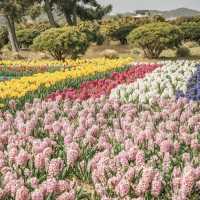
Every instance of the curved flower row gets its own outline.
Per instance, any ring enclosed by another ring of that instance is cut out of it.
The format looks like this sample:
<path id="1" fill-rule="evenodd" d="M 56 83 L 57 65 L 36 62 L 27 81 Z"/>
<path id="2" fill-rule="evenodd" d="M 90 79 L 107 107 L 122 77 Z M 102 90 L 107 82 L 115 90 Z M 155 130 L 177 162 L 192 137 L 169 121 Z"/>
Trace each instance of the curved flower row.
<path id="1" fill-rule="evenodd" d="M 57 69 L 65 69 L 69 67 L 84 67 L 89 64 L 91 64 L 99 66 L 103 66 L 110 61 L 111 62 L 113 62 L 109 59 L 101 58 L 97 58 L 93 59 L 76 59 L 78 60 L 66 59 L 65 61 L 47 60 L 32 60 L 28 61 L 20 60 L 0 60 L 0 71 L 1 71 L 14 72 L 22 73 L 27 72 L 34 72 L 38 73 L 41 72 L 48 71 L 49 68 L 53 70 L 55 67 L 55 71 Z"/>
<path id="2" fill-rule="evenodd" d="M 113 70 L 131 62 L 132 58 L 121 58 L 123 59 L 110 60 L 104 59 L 103 58 L 99 64 L 95 63 L 95 66 L 93 62 L 90 63 L 88 62 L 85 67 L 78 67 L 70 69 L 67 70 L 63 72 L 59 71 L 52 73 L 48 73 L 50 72 L 36 74 L 32 76 L 23 77 L 19 79 L 14 79 L 9 81 L 1 82 L 0 85 L 0 101 L 3 101 L 7 99 L 18 98 L 25 96 L 28 92 L 32 92 L 36 91 L 42 86 L 46 88 L 47 88 L 55 84 L 68 79 L 81 78 L 87 76 L 91 76 L 96 74 L 97 73 L 105 72 Z"/>
<path id="3" fill-rule="evenodd" d="M 13 78 L 23 76 L 28 76 L 33 74 L 47 72 L 64 71 L 67 66 L 66 67 L 62 66 L 40 66 L 28 67 L 22 66 L 18 67 L 14 66 L 1 66 L 0 64 L 0 76 L 10 77 L 12 76 Z"/>
<path id="4" fill-rule="evenodd" d="M 97 64 L 97 65 L 106 63 L 105 62 L 105 59 L 100 58 L 97 58 L 93 59 L 76 59 L 78 60 L 66 59 L 65 61 L 49 60 L 32 60 L 28 61 L 20 60 L 0 60 L 0 66 L 3 67 L 11 67 L 14 69 L 21 71 L 34 69 L 38 67 L 38 68 L 47 67 L 66 67 L 71 66 L 75 67 L 80 66 L 84 66 L 89 63 Z"/>
<path id="5" fill-rule="evenodd" d="M 181 97 L 185 97 L 189 99 L 189 100 L 198 101 L 200 100 L 200 66 L 199 64 L 196 71 L 188 81 L 187 84 L 187 91 L 185 93 L 182 91 L 177 91 L 177 95 L 176 93 L 177 98 Z"/>
<path id="6" fill-rule="evenodd" d="M 192 75 L 196 71 L 197 63 L 193 61 L 179 61 L 175 62 L 171 61 L 166 62 L 162 62 L 163 66 L 162 68 L 158 68 L 149 75 L 142 79 L 139 79 L 135 82 L 127 85 L 125 84 L 120 85 L 116 88 L 111 91 L 110 99 L 117 98 L 122 100 L 126 102 L 135 101 L 141 104 L 150 103 L 154 97 L 166 98 L 170 98 L 176 95 L 176 91 L 180 90 L 181 91 L 186 92 L 187 88 L 187 81 Z"/>
<path id="7" fill-rule="evenodd" d="M 111 89 L 115 88 L 118 85 L 124 83 L 129 83 L 133 82 L 139 78 L 143 78 L 146 74 L 150 73 L 157 68 L 161 66 L 157 64 L 135 64 L 129 69 L 123 72 L 113 72 L 109 78 L 105 79 L 96 80 L 90 81 L 85 82 L 81 84 L 80 88 L 76 89 L 70 88 L 64 89 L 66 90 L 56 92 L 49 95 L 48 98 L 54 100 L 58 98 L 60 99 L 64 99 L 68 98 L 73 99 L 78 99 L 83 100 L 87 99 L 91 97 L 95 98 L 99 98 L 102 95 L 106 95 L 110 93 Z"/>
<path id="8" fill-rule="evenodd" d="M 20 68 L 27 70 L 29 69 L 38 67 L 38 68 L 42 67 L 46 67 L 49 66 L 47 67 L 60 66 L 67 66 L 67 64 L 72 60 L 66 60 L 66 62 L 63 62 L 54 60 L 50 61 L 52 60 L 32 60 L 28 61 L 20 60 L 1 60 L 0 62 L 0 66 L 5 68 L 8 67 L 17 68 L 17 70 L 20 70 Z"/>
<path id="9" fill-rule="evenodd" d="M 184 98 L 167 100 L 153 99 L 154 106 L 143 107 L 132 103 L 125 104 L 115 100 L 109 100 L 102 96 L 101 98 L 84 101 L 43 101 L 35 99 L 33 104 L 26 103 L 24 111 L 17 111 L 15 116 L 7 112 L 1 114 L 0 135 L 0 175 L 1 179 L 0 192 L 0 199 L 13 198 L 17 200 L 43 200 L 47 199 L 72 200 L 79 199 L 76 188 L 89 188 L 86 194 L 94 196 L 88 199 L 116 200 L 169 199 L 176 200 L 199 199 L 200 181 L 200 143 L 199 139 L 200 123 L 200 104 L 189 102 Z M 74 179 L 75 183 L 70 183 L 69 179 Z"/>

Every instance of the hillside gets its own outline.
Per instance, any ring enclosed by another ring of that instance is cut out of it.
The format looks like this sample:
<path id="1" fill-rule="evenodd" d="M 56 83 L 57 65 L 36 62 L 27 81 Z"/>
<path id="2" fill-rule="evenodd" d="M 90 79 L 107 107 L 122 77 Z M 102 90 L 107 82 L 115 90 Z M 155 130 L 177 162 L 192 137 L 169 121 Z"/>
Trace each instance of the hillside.
<path id="1" fill-rule="evenodd" d="M 179 9 L 169 10 L 164 11 L 156 10 L 150 10 L 150 14 L 153 16 L 154 15 L 160 15 L 168 19 L 171 18 L 182 17 L 180 16 L 189 17 L 196 16 L 200 15 L 200 11 L 190 9 L 186 8 L 177 8 Z M 133 12 L 128 12 L 124 13 L 120 13 L 120 15 L 127 15 L 125 16 L 135 15 L 135 13 Z"/>
<path id="2" fill-rule="evenodd" d="M 152 10 L 151 13 L 152 15 L 156 15 L 157 14 L 161 15 L 166 18 L 171 18 L 178 17 L 182 16 L 189 17 L 200 15 L 200 11 L 190 9 L 186 8 L 179 8 L 174 10 L 164 11 Z"/>

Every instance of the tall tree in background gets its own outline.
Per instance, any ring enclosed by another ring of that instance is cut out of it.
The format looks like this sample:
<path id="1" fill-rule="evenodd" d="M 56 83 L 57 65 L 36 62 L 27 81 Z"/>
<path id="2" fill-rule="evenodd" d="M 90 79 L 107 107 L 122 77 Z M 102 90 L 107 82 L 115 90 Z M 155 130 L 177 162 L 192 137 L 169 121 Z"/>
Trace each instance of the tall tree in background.
<path id="1" fill-rule="evenodd" d="M 32 5 L 33 1 L 31 0 L 17 0 L 19 1 L 13 0 L 0 0 L 0 15 L 2 15 L 5 19 L 9 35 L 9 40 L 11 44 L 13 52 L 14 51 L 19 51 L 19 46 L 17 40 L 15 26 L 15 22 L 16 22 L 20 21 L 22 17 L 23 17 L 30 6 Z"/>
<path id="2" fill-rule="evenodd" d="M 101 20 L 104 16 L 112 11 L 112 6 L 110 5 L 103 7 L 105 6 L 102 6 L 95 1 L 90 1 L 86 0 L 82 2 L 86 4 L 86 6 L 89 2 L 90 6 L 89 7 L 85 7 L 83 3 L 83 5 L 78 5 L 77 8 L 78 17 L 82 20 Z"/>
<path id="3" fill-rule="evenodd" d="M 96 0 L 55 0 L 55 4 L 56 3 L 58 8 L 64 15 L 66 20 L 69 25 L 76 25 L 77 23 L 77 19 L 78 17 L 83 20 L 87 20 L 100 19 L 107 14 L 112 10 L 112 6 L 111 5 L 105 6 L 106 7 L 100 5 Z"/>
<path id="4" fill-rule="evenodd" d="M 35 0 L 35 4 L 31 7 L 30 11 L 32 11 L 28 14 L 30 15 L 32 19 L 37 18 L 42 12 L 43 9 L 47 15 L 48 19 L 49 22 L 52 27 L 57 27 L 59 26 L 56 22 L 54 18 L 53 12 L 55 0 Z M 37 8 L 38 6 L 38 10 Z M 35 15 L 36 14 L 38 15 Z"/>
<path id="5" fill-rule="evenodd" d="M 53 11 L 53 7 L 54 1 L 52 0 L 44 0 L 44 9 L 47 14 L 49 21 L 49 22 L 52 27 L 58 27 L 58 25 L 55 20 L 53 14 L 52 9 Z"/>

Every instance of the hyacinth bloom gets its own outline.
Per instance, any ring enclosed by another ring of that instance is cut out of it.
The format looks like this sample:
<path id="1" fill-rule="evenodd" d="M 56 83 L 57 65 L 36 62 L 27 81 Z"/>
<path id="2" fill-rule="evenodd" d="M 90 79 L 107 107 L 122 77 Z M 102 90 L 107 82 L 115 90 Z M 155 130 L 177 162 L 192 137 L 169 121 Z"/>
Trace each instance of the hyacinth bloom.
<path id="1" fill-rule="evenodd" d="M 193 61 L 192 62 L 186 61 L 180 61 L 174 62 L 160 62 L 164 66 L 155 70 L 150 74 L 142 79 L 139 79 L 133 83 L 128 85 L 122 84 L 115 88 L 111 91 L 110 98 L 115 99 L 119 99 L 125 102 L 130 102 L 134 101 L 141 104 L 149 104 L 149 103 L 153 104 L 155 98 L 168 99 L 176 96 L 177 91 L 187 92 L 187 81 L 197 69 L 197 63 Z"/>
<path id="2" fill-rule="evenodd" d="M 174 196 L 180 193 L 184 196 L 189 197 L 194 193 L 195 187 L 200 180 L 200 173 L 198 173 L 198 167 L 199 145 L 197 124 L 200 123 L 200 117 L 198 112 L 199 104 L 192 104 L 181 97 L 177 102 L 175 99 L 163 101 L 156 99 L 154 107 L 149 106 L 142 107 L 137 104 L 129 103 L 126 104 L 116 100 L 110 100 L 106 98 L 101 98 L 97 99 L 89 99 L 83 102 L 66 100 L 62 101 L 47 101 L 35 100 L 31 106 L 27 106 L 22 112 L 18 110 L 12 120 L 23 121 L 24 125 L 40 111 L 40 123 L 36 122 L 34 132 L 30 132 L 29 135 L 24 135 L 24 132 L 20 132 L 16 135 L 14 130 L 17 131 L 18 123 L 6 125 L 11 117 L 2 118 L 3 122 L 1 126 L 2 135 L 6 136 L 9 143 L 8 149 L 1 149 L 9 152 L 5 154 L 0 154 L 3 164 L 0 170 L 4 171 L 8 171 L 3 177 L 4 182 L 3 187 L 4 195 L 8 195 L 10 190 L 18 199 L 27 197 L 34 199 L 45 199 L 49 194 L 54 193 L 58 199 L 66 198 L 73 199 L 75 194 L 70 194 L 71 188 L 81 187 L 78 182 L 75 184 L 60 177 L 67 177 L 69 172 L 66 170 L 71 170 L 72 176 L 75 177 L 80 173 L 84 173 L 79 177 L 87 177 L 83 174 L 91 173 L 91 179 L 97 194 L 102 198 L 112 198 L 107 192 L 108 188 L 119 198 L 128 198 L 130 193 L 134 193 L 136 198 L 142 198 L 147 191 L 155 198 L 159 197 L 165 190 L 165 178 L 172 164 L 176 167 L 170 177 L 172 185 L 171 193 Z M 41 183 L 36 177 L 35 170 L 42 175 L 45 172 L 47 176 Z M 19 173 L 19 169 L 24 167 L 28 168 L 20 176 L 24 179 L 20 179 L 15 173 Z M 35 190 L 29 192 L 29 188 L 23 187 L 24 183 L 21 180 L 26 180 L 29 185 Z M 190 168 L 182 169 L 176 166 L 177 162 L 184 165 L 190 165 Z M 46 125 L 53 125 L 54 128 L 46 129 Z M 107 120 L 94 120 L 98 117 L 102 117 Z M 44 135 L 36 135 L 40 131 L 44 131 Z M 172 112 L 179 113 L 177 116 L 171 115 Z M 193 157 L 190 157 L 190 151 L 194 151 Z M 93 152 L 91 157 L 87 157 L 90 151 Z M 8 156 L 10 163 L 5 162 Z M 15 167 L 13 169 L 9 168 L 11 164 Z M 70 112 L 75 112 L 72 118 Z M 13 170 L 17 170 L 13 173 L 8 173 Z M 183 115 L 185 120 L 181 121 Z M 69 115 L 66 115 L 66 108 Z M 191 119 L 191 112 L 194 117 Z M 32 161 L 32 168 L 29 166 Z M 181 151 L 180 152 L 180 148 L 185 148 Z M 18 193 L 22 190 L 21 194 Z"/>
<path id="3" fill-rule="evenodd" d="M 30 196 L 28 189 L 25 187 L 23 186 L 21 187 L 17 190 L 15 199 L 18 200 L 25 200 L 29 199 L 29 194 Z"/>
<path id="4" fill-rule="evenodd" d="M 185 97 L 190 100 L 197 101 L 199 101 L 200 99 L 200 65 L 198 65 L 197 68 L 196 72 L 191 76 L 187 83 L 187 91 L 185 93 L 182 91 L 177 91 L 177 95 L 176 93 L 177 98 L 184 97 Z"/>
<path id="5" fill-rule="evenodd" d="M 34 99 L 32 103 L 27 103 L 22 110 L 17 110 L 14 114 L 8 111 L 0 113 L 0 168 L 1 176 L 0 199 L 37 200 L 44 200 L 50 198 L 60 200 L 75 200 L 84 196 L 88 199 L 119 200 L 127 200 L 134 199 L 143 200 L 147 198 L 151 200 L 165 198 L 176 200 L 199 199 L 200 177 L 200 143 L 199 138 L 200 124 L 199 104 L 182 97 L 175 99 L 175 93 L 171 96 L 171 87 L 161 98 L 152 94 L 142 85 L 142 81 L 155 89 L 160 83 L 160 88 L 169 86 L 168 82 L 161 84 L 164 78 L 168 79 L 171 72 L 175 76 L 171 81 L 175 88 L 184 88 L 187 84 L 187 78 L 197 68 L 194 63 L 180 61 L 177 63 L 163 63 L 162 67 L 150 72 L 143 78 L 144 74 L 138 79 L 132 74 L 124 79 L 128 88 L 127 93 L 123 94 L 123 90 L 119 92 L 120 98 L 111 98 L 103 95 L 99 98 L 87 98 L 83 101 L 77 98 L 73 99 L 68 98 L 52 100 L 47 100 Z M 152 101 L 143 103 L 141 96 L 146 95 L 145 90 Z M 140 94 L 139 99 L 132 101 L 135 93 Z M 135 92 L 132 86 L 137 82 L 139 86 Z M 124 73 L 115 74 L 112 76 L 120 77 Z M 14 107 L 15 103 L 13 100 L 10 105 Z M 158 84 L 153 86 L 154 80 Z M 124 95 L 125 99 L 120 99 Z"/>

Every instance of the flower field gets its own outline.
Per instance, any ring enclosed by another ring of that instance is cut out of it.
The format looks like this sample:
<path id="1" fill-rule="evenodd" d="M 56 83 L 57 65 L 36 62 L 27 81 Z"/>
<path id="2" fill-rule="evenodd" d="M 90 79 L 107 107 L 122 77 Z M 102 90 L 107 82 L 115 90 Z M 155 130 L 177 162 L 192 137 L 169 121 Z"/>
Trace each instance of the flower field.
<path id="1" fill-rule="evenodd" d="M 75 86 L 83 79 L 83 77 L 90 79 L 90 77 L 96 78 L 100 75 L 104 73 L 109 73 L 110 71 L 114 71 L 124 67 L 124 65 L 130 63 L 131 59 L 129 58 L 125 58 L 123 59 L 116 59 L 111 61 L 108 59 L 79 60 L 75 61 L 66 61 L 67 65 L 72 66 L 63 71 L 48 72 L 40 73 L 36 73 L 31 76 L 24 76 L 17 79 L 13 79 L 9 81 L 4 82 L 0 82 L 0 101 L 3 107 L 10 99 L 19 99 L 19 102 L 23 102 L 23 103 L 31 98 L 37 97 L 43 95 L 44 93 L 48 93 L 57 89 L 62 88 L 68 85 L 72 85 L 73 81 Z M 31 65 L 27 68 L 31 69 L 36 68 L 37 64 L 35 65 Z M 18 62 L 13 66 L 19 67 Z M 24 66 L 23 62 L 21 66 Z M 63 65 L 66 66 L 65 62 Z"/>
<path id="2" fill-rule="evenodd" d="M 5 200 L 129 200 L 200 200 L 200 107 L 199 103 L 200 95 L 200 67 L 197 61 L 164 61 L 157 63 L 132 63 L 130 57 L 117 60 L 100 59 L 96 60 L 79 60 L 74 63 L 61 63 L 55 66 L 56 70 L 51 72 L 47 69 L 54 68 L 54 64 L 45 68 L 45 72 L 36 73 L 0 83 L 0 99 L 3 108 L 0 114 L 0 199 Z M 19 67 L 17 63 L 12 64 L 6 61 L 10 71 Z M 36 69 L 37 64 L 32 64 L 26 67 Z M 61 66 L 62 70 L 56 69 Z"/>

